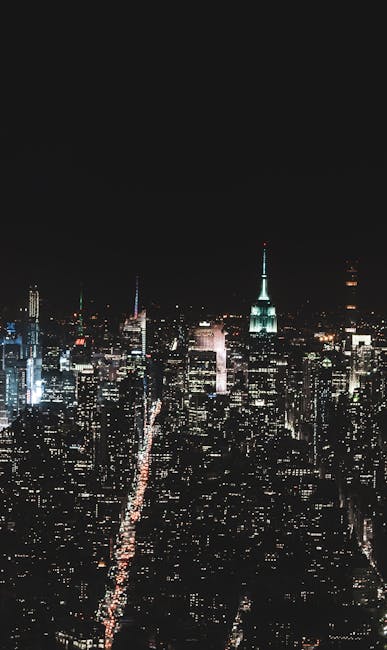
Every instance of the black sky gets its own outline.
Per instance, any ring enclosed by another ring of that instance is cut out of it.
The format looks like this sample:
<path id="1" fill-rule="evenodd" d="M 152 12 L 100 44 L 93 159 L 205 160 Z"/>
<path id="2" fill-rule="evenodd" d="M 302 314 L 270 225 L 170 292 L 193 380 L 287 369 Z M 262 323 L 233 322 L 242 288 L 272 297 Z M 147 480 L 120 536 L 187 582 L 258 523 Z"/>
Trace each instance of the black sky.
<path id="1" fill-rule="evenodd" d="M 385 145 L 377 117 L 379 104 L 369 94 L 364 102 L 341 88 L 338 73 L 326 93 L 317 85 L 296 85 L 291 74 L 285 85 L 261 82 L 246 92 L 242 81 L 216 95 L 209 78 L 199 94 L 179 86 L 172 95 L 155 85 L 147 96 L 146 108 L 133 89 L 127 102 L 116 101 L 101 84 L 97 103 L 81 93 L 82 76 L 79 72 L 71 92 L 55 95 L 51 87 L 29 93 L 29 104 L 20 100 L 1 125 L 1 201 L 2 205 L 0 306 L 20 303 L 30 282 L 38 280 L 43 297 L 54 307 L 64 301 L 72 308 L 81 280 L 87 294 L 99 303 L 110 302 L 122 310 L 132 299 L 135 273 L 140 274 L 144 302 L 202 304 L 207 308 L 224 311 L 250 303 L 258 289 L 261 243 L 269 241 L 271 294 L 280 310 L 297 307 L 308 299 L 323 307 L 333 307 L 340 299 L 345 258 L 359 258 L 361 297 L 364 307 L 387 310 L 385 237 L 386 191 Z"/>

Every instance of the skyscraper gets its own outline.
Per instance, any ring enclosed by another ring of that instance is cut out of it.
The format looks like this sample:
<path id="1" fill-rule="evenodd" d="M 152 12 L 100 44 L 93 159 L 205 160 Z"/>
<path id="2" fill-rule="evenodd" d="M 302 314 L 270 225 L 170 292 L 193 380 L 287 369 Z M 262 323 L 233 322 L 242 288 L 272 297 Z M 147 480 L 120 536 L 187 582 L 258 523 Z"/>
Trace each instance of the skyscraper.
<path id="1" fill-rule="evenodd" d="M 262 279 L 261 290 L 257 302 L 252 305 L 251 309 L 249 334 L 264 332 L 269 334 L 273 334 L 277 332 L 277 320 L 275 307 L 271 303 L 268 293 L 267 266 L 267 245 L 265 241 L 263 251 L 262 274 Z"/>
<path id="2" fill-rule="evenodd" d="M 8 420 L 10 422 L 17 417 L 26 404 L 26 366 L 23 351 L 23 344 L 21 335 L 16 333 L 15 322 L 8 322 L 6 328 L 4 336 L 0 340 L 0 349 L 1 353 L 0 366 L 0 374 L 4 374 L 4 396 Z"/>
<path id="3" fill-rule="evenodd" d="M 208 405 L 209 396 L 215 394 L 216 390 L 216 352 L 208 350 L 191 350 L 188 355 L 188 382 L 189 404 L 189 429 L 191 434 L 196 434 L 200 436 L 205 436 L 207 429 Z"/>
<path id="4" fill-rule="evenodd" d="M 80 339 L 84 336 L 84 332 L 83 311 L 83 290 L 82 285 L 80 289 L 79 304 L 78 320 L 77 325 L 77 335 Z"/>
<path id="5" fill-rule="evenodd" d="M 138 311 L 139 297 L 138 277 L 136 277 L 136 287 L 134 305 L 134 311 L 133 316 L 127 317 L 121 327 L 121 333 L 123 346 L 126 357 L 126 366 L 128 370 L 138 369 L 143 372 L 145 367 L 146 341 L 146 309 Z"/>
<path id="6" fill-rule="evenodd" d="M 39 293 L 36 284 L 29 289 L 28 310 L 27 335 L 26 340 L 26 368 L 27 390 L 27 405 L 33 405 L 39 403 L 42 395 L 42 356 L 40 339 L 39 318 Z"/>
<path id="7" fill-rule="evenodd" d="M 317 366 L 315 378 L 314 395 L 314 415 L 313 438 L 313 461 L 317 467 L 322 461 L 322 449 L 328 438 L 328 432 L 332 407 L 332 362 L 329 358 L 324 357 Z"/>
<path id="8" fill-rule="evenodd" d="M 285 414 L 284 403 L 280 398 L 280 378 L 285 368 L 283 362 L 279 360 L 276 345 L 277 321 L 275 308 L 271 303 L 268 293 L 267 266 L 267 250 L 265 242 L 263 252 L 262 277 L 261 289 L 257 303 L 252 304 L 249 331 L 248 401 L 249 421 L 249 437 L 253 440 L 262 439 L 276 434 L 279 428 L 283 427 L 285 422 Z"/>
<path id="9" fill-rule="evenodd" d="M 86 336 L 85 332 L 83 312 L 83 291 L 81 286 L 79 298 L 79 308 L 77 316 L 76 337 L 74 344 L 71 349 L 70 355 L 71 363 L 71 368 L 74 373 L 85 370 L 87 374 L 92 370 L 91 357 L 91 341 L 89 336 Z"/>
<path id="10" fill-rule="evenodd" d="M 358 276 L 357 263 L 353 261 L 347 261 L 345 276 L 345 332 L 350 333 L 356 333 L 356 328 L 358 315 L 357 296 Z"/>
<path id="11" fill-rule="evenodd" d="M 201 321 L 198 327 L 192 328 L 189 344 L 189 350 L 216 352 L 216 394 L 227 394 L 227 376 L 226 355 L 225 332 L 223 323 L 219 322 L 215 322 Z"/>

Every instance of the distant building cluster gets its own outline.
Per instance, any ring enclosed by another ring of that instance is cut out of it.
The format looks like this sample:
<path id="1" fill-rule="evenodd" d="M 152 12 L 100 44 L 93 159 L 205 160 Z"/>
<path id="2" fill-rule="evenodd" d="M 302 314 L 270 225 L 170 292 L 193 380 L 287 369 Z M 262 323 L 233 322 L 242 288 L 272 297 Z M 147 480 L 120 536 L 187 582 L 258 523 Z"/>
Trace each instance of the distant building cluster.
<path id="1" fill-rule="evenodd" d="M 363 314 L 358 305 L 358 270 L 356 260 L 349 261 L 343 275 L 343 302 L 331 313 L 304 308 L 289 314 L 280 313 L 270 298 L 268 247 L 263 248 L 260 284 L 249 314 L 220 314 L 179 309 L 140 308 L 138 278 L 132 313 L 118 315 L 90 310 L 81 290 L 78 311 L 63 320 L 42 312 L 37 287 L 32 287 L 19 319 L 2 323 L 0 377 L 0 572 L 0 649 L 84 649 L 232 650 L 383 648 L 387 635 L 386 577 L 387 509 L 387 320 L 373 313 Z"/>
<path id="2" fill-rule="evenodd" d="M 10 322 L 6 323 L 0 338 L 1 351 L 0 372 L 0 431 L 5 428 L 19 415 L 26 405 L 34 405 L 39 403 L 42 395 L 42 354 L 39 324 L 39 291 L 35 286 L 30 288 L 28 296 L 28 305 L 25 310 L 20 325 L 20 329 L 16 332 L 16 322 Z"/>

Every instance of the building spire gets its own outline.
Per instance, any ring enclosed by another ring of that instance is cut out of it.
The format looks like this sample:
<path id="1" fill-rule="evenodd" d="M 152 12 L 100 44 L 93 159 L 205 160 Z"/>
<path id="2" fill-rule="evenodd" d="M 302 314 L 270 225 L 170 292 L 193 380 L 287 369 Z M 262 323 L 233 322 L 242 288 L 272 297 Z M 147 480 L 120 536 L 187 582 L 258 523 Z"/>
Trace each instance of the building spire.
<path id="1" fill-rule="evenodd" d="M 261 289 L 258 300 L 252 305 L 251 310 L 249 332 L 253 334 L 264 332 L 268 334 L 273 334 L 277 333 L 277 323 L 276 310 L 274 305 L 272 305 L 268 294 L 267 281 L 267 243 L 264 241 L 263 248 L 262 271 L 262 280 Z"/>
<path id="2" fill-rule="evenodd" d="M 135 292 L 134 311 L 134 318 L 137 319 L 138 317 L 138 308 L 139 288 L 139 278 L 137 274 L 136 277 L 136 285 Z"/>
<path id="3" fill-rule="evenodd" d="M 267 273 L 266 269 L 267 265 L 267 244 L 265 241 L 263 244 L 263 249 L 262 272 L 262 280 L 261 291 L 259 296 L 259 300 L 263 300 L 268 301 L 269 299 L 267 288 Z"/>
<path id="4" fill-rule="evenodd" d="M 84 334 L 83 313 L 83 286 L 81 282 L 80 289 L 79 302 L 78 323 L 78 337 L 82 338 Z"/>

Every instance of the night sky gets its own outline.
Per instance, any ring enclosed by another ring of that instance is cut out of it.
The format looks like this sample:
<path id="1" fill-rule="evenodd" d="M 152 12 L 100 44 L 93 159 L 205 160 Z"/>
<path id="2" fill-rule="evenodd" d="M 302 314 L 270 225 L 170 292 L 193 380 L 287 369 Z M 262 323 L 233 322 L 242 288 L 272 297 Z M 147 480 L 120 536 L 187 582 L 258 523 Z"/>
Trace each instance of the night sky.
<path id="1" fill-rule="evenodd" d="M 251 130 L 252 114 L 245 120 L 237 119 L 238 128 L 229 129 L 229 115 L 202 114 L 197 120 L 186 119 L 128 122 L 123 130 L 123 115 L 105 117 L 69 112 L 62 107 L 60 114 L 29 111 L 27 120 L 20 111 L 2 125 L 1 167 L 2 202 L 0 306 L 20 304 L 30 282 L 37 281 L 48 310 L 65 304 L 74 309 L 80 281 L 84 284 L 85 296 L 101 304 L 108 302 L 121 311 L 132 304 L 135 274 L 139 273 L 143 302 L 167 305 L 176 303 L 202 305 L 211 312 L 246 308 L 258 291 L 262 241 L 269 241 L 269 289 L 279 312 L 296 308 L 308 300 L 320 308 L 333 308 L 340 301 L 345 260 L 350 256 L 360 259 L 360 301 L 364 308 L 387 311 L 385 236 L 383 230 L 386 212 L 386 171 L 384 151 L 371 124 L 354 132 L 357 115 L 343 121 L 340 115 L 323 122 L 307 119 L 283 122 L 278 114 Z"/>

